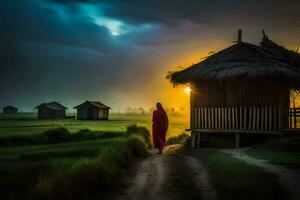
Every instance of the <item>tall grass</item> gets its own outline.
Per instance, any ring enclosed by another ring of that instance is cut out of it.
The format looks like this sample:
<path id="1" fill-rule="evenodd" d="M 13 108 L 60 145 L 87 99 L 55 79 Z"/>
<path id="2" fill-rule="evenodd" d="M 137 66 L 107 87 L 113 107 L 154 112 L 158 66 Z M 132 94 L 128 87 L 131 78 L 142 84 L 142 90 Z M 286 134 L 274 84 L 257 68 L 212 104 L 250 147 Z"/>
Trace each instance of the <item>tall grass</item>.
<path id="1" fill-rule="evenodd" d="M 82 129 L 75 133 L 72 133 L 67 129 L 63 127 L 57 127 L 59 128 L 55 128 L 49 129 L 39 134 L 31 135 L 21 135 L 17 136 L 15 135 L 3 137 L 0 137 L 0 146 L 32 145 L 43 144 L 54 143 L 58 143 L 78 141 L 91 140 L 103 138 L 101 139 L 109 138 L 125 136 L 123 132 L 101 131 L 92 131 L 88 129 Z"/>
<path id="2" fill-rule="evenodd" d="M 166 143 L 168 145 L 179 144 L 183 144 L 187 142 L 190 137 L 185 133 L 183 133 L 179 135 L 174 137 L 169 138 Z"/>
<path id="3" fill-rule="evenodd" d="M 127 126 L 127 129 L 125 133 L 126 135 L 133 136 L 141 137 L 143 139 L 144 143 L 148 145 L 148 147 L 151 147 L 150 137 L 150 133 L 147 128 L 138 126 L 136 125 L 129 125 L 131 126 Z"/>
<path id="4" fill-rule="evenodd" d="M 61 199 L 100 199 L 116 188 L 120 184 L 123 171 L 131 167 L 133 159 L 143 157 L 147 155 L 146 149 L 148 145 L 145 142 L 143 134 L 130 132 L 132 134 L 123 134 L 118 137 L 97 138 L 92 140 L 77 141 L 73 142 L 30 146 L 25 146 L 5 147 L 0 155 L 0 195 L 0 199 L 44 199 L 48 200 Z M 79 137 L 84 137 L 85 133 L 92 134 L 86 130 Z M 138 128 L 136 130 L 143 130 Z"/>

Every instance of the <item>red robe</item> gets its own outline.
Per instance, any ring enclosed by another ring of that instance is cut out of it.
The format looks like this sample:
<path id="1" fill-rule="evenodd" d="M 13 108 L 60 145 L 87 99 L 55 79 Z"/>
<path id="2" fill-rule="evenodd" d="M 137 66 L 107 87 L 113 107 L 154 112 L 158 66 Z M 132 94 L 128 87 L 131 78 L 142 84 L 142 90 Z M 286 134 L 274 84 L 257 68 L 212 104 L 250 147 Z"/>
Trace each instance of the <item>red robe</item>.
<path id="1" fill-rule="evenodd" d="M 158 109 L 153 112 L 153 116 L 152 121 L 153 121 L 152 128 L 153 141 L 155 148 L 158 148 L 161 152 L 163 149 L 165 144 L 166 134 L 168 127 L 168 118 L 166 112 L 162 109 Z"/>

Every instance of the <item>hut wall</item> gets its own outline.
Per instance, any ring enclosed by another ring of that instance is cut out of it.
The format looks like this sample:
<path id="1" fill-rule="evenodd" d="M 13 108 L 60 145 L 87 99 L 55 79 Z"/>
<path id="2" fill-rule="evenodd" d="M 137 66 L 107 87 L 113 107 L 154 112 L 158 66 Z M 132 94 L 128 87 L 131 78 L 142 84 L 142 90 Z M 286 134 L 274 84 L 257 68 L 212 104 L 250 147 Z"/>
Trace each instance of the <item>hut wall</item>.
<path id="1" fill-rule="evenodd" d="M 102 120 L 108 120 L 108 118 L 109 110 L 106 108 L 101 108 L 103 109 L 99 109 L 99 118 Z"/>
<path id="2" fill-rule="evenodd" d="M 40 107 L 42 108 L 38 108 L 38 119 L 48 119 L 49 117 L 49 109 L 48 109 L 44 107 Z"/>
<path id="3" fill-rule="evenodd" d="M 3 111 L 4 114 L 16 114 L 17 113 L 17 109 L 13 108 L 4 108 Z"/>
<path id="4" fill-rule="evenodd" d="M 38 119 L 61 119 L 65 118 L 65 110 L 56 110 L 45 107 L 42 107 L 38 108 Z"/>
<path id="5" fill-rule="evenodd" d="M 93 119 L 99 119 L 99 108 L 94 107 L 94 108 L 90 110 L 91 114 L 90 112 L 90 117 Z"/>
<path id="6" fill-rule="evenodd" d="M 280 130 L 288 128 L 289 91 L 288 87 L 268 79 L 244 80 L 235 79 L 237 80 L 228 80 L 221 82 L 216 81 L 204 82 L 191 85 L 192 89 L 190 101 L 191 101 L 191 128 L 210 129 L 218 130 L 227 129 L 233 130 L 235 129 L 258 130 Z"/>
<path id="7" fill-rule="evenodd" d="M 213 107 L 236 106 L 253 105 L 258 106 L 265 105 L 274 106 L 278 106 L 281 96 L 281 95 L 288 96 L 283 100 L 285 107 L 287 103 L 289 95 L 285 93 L 289 91 L 283 88 L 275 82 L 268 80 L 228 80 L 223 82 L 215 81 L 207 82 L 203 82 L 196 84 L 192 84 L 191 101 L 191 107 Z M 283 94 L 280 92 L 284 90 Z"/>
<path id="8" fill-rule="evenodd" d="M 99 109 L 93 106 L 88 105 L 84 105 L 77 108 L 77 119 L 88 119 L 90 120 L 99 119 Z"/>
<path id="9" fill-rule="evenodd" d="M 201 82 L 201 84 L 192 84 L 191 87 L 190 102 L 191 106 L 207 107 L 208 105 L 208 83 L 206 82 Z"/>
<path id="10" fill-rule="evenodd" d="M 84 107 L 78 107 L 77 110 L 77 119 L 87 119 L 87 109 Z"/>
<path id="11" fill-rule="evenodd" d="M 65 110 L 59 110 L 55 112 L 55 118 L 57 119 L 61 119 L 65 118 L 66 114 L 65 115 Z"/>

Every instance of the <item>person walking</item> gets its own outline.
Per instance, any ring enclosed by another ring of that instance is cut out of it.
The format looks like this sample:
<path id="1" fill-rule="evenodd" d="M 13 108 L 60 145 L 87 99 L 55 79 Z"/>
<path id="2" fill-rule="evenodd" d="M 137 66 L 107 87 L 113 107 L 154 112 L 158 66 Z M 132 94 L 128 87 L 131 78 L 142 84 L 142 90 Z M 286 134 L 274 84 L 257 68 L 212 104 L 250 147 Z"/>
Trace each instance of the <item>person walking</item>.
<path id="1" fill-rule="evenodd" d="M 155 148 L 158 148 L 159 152 L 159 154 L 161 154 L 163 150 L 165 145 L 166 135 L 168 128 L 168 117 L 161 103 L 158 102 L 156 105 L 156 109 L 157 108 L 153 113 L 152 122 L 152 131 L 153 141 Z"/>

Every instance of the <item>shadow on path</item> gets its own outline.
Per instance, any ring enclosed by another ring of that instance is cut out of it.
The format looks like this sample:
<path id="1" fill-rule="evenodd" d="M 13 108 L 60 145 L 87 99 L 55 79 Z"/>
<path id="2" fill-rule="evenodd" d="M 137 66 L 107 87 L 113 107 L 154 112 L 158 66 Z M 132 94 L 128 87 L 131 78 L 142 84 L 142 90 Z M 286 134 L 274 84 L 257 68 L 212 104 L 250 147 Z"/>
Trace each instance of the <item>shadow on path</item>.
<path id="1" fill-rule="evenodd" d="M 220 150 L 223 152 L 231 154 L 232 156 L 233 157 L 244 161 L 251 165 L 253 165 L 264 168 L 265 170 L 278 176 L 281 184 L 290 194 L 290 199 L 295 200 L 299 200 L 300 198 L 300 173 L 298 173 L 294 171 L 281 166 L 270 164 L 267 160 L 257 159 L 244 154 L 242 150 Z"/>
<path id="2" fill-rule="evenodd" d="M 164 154 L 155 154 L 155 152 L 151 152 L 150 156 L 138 164 L 136 173 L 132 180 L 128 184 L 128 188 L 121 194 L 116 199 L 145 200 L 171 200 L 192 199 L 213 200 L 217 198 L 214 190 L 209 183 L 209 178 L 207 172 L 199 160 L 179 154 L 172 153 L 180 147 L 175 145 L 167 147 Z"/>

